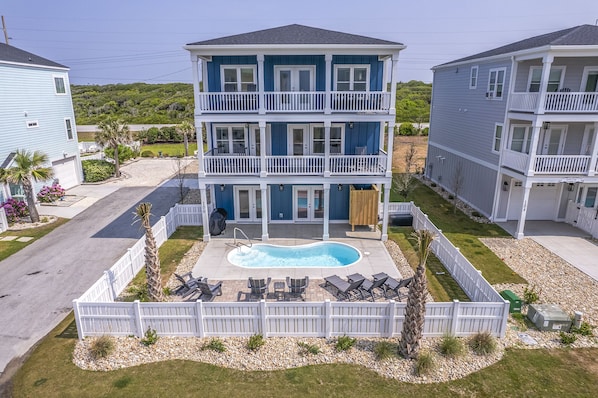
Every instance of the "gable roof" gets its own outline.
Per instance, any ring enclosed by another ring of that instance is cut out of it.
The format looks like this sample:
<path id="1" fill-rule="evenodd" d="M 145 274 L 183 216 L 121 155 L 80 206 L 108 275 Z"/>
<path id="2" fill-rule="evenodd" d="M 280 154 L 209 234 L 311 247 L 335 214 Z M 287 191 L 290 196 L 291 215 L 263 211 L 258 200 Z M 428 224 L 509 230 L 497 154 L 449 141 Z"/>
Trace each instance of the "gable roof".
<path id="1" fill-rule="evenodd" d="M 336 44 L 359 45 L 404 45 L 400 43 L 357 35 L 317 28 L 296 24 L 284 26 L 218 38 L 186 44 L 190 46 L 199 45 L 296 45 L 314 44 L 317 45 Z"/>
<path id="2" fill-rule="evenodd" d="M 24 64 L 40 66 L 54 67 L 61 68 L 68 68 L 68 67 L 26 51 L 20 49 L 0 42 L 0 63 L 5 62 Z"/>
<path id="3" fill-rule="evenodd" d="M 590 25 L 582 25 L 529 38 L 490 50 L 473 55 L 458 59 L 439 65 L 440 66 L 471 60 L 490 57 L 505 54 L 546 46 L 564 46 L 569 45 L 573 46 L 582 45 L 598 45 L 598 26 Z"/>

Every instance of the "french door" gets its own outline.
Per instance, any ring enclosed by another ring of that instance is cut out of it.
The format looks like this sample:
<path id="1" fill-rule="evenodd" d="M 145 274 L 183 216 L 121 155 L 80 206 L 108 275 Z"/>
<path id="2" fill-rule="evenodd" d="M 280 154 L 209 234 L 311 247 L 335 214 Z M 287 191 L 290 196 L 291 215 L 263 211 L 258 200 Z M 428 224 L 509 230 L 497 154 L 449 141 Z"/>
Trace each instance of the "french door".
<path id="1" fill-rule="evenodd" d="M 306 222 L 323 220 L 324 216 L 324 189 L 320 186 L 295 186 L 293 190 L 294 212 L 294 221 L 301 221 Z"/>
<path id="2" fill-rule="evenodd" d="M 276 66 L 275 71 L 276 78 L 275 85 L 275 90 L 283 92 L 302 91 L 314 91 L 314 80 L 315 68 L 312 66 Z"/>
<path id="3" fill-rule="evenodd" d="M 542 135 L 542 146 L 539 154 L 546 155 L 557 155 L 562 154 L 565 138 L 566 132 L 566 128 L 563 126 L 553 126 L 549 129 L 544 131 Z"/>
<path id="4" fill-rule="evenodd" d="M 262 219 L 262 200 L 261 191 L 259 186 L 236 186 L 234 189 L 235 220 L 243 222 L 243 221 L 250 222 L 258 221 Z"/>
<path id="5" fill-rule="evenodd" d="M 309 125 L 288 125 L 288 154 L 292 156 L 302 156 L 309 155 Z"/>

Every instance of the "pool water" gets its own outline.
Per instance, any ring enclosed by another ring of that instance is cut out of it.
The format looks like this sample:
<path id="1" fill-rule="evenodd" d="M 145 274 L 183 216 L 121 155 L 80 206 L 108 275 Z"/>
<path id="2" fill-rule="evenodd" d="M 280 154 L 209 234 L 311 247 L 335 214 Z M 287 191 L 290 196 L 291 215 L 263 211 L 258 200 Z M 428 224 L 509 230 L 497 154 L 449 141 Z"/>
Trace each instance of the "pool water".
<path id="1" fill-rule="evenodd" d="M 235 265 L 250 268 L 279 268 L 310 267 L 343 267 L 351 265 L 357 262 L 361 259 L 361 253 L 355 248 L 347 244 L 336 242 L 319 242 L 310 244 L 294 246 L 281 246 L 266 244 L 253 244 L 252 247 L 241 246 L 231 251 L 228 255 L 228 261 Z"/>

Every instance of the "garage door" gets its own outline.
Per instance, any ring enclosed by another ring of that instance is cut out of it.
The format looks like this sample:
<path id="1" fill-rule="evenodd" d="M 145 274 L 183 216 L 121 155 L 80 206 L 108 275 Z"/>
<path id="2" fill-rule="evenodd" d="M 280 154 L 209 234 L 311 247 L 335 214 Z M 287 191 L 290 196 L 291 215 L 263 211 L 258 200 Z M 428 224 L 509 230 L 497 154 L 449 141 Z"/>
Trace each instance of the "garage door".
<path id="1" fill-rule="evenodd" d="M 59 180 L 59 184 L 66 189 L 74 187 L 80 183 L 77 172 L 76 163 L 76 157 L 66 159 L 53 162 L 52 166 L 54 170 L 54 178 Z"/>
<path id="2" fill-rule="evenodd" d="M 533 184 L 528 202 L 528 207 L 526 216 L 526 220 L 554 220 L 558 201 L 558 186 L 555 184 Z M 518 184 L 514 184 L 511 193 L 508 214 L 508 220 L 519 220 L 523 200 L 524 188 Z"/>

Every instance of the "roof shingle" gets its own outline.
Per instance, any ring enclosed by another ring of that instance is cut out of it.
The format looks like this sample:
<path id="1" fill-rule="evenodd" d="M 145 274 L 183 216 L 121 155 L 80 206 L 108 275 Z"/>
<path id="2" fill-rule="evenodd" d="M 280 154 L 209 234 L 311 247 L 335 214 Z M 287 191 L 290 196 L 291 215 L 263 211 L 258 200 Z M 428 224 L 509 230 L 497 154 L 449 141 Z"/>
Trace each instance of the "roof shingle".
<path id="1" fill-rule="evenodd" d="M 0 43 L 0 62 L 11 62 L 25 64 L 63 68 L 68 68 L 65 66 L 60 64 L 15 47 L 2 43 Z"/>

